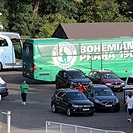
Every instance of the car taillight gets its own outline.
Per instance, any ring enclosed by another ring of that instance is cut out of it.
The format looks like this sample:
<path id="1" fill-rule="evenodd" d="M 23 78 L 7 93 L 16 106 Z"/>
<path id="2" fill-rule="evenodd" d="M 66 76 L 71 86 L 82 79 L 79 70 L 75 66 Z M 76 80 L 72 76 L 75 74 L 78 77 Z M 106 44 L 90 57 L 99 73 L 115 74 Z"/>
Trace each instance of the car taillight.
<path id="1" fill-rule="evenodd" d="M 6 89 L 8 92 L 8 86 L 6 84 Z"/>
<path id="2" fill-rule="evenodd" d="M 33 70 L 36 70 L 37 69 L 35 64 L 34 63 Z"/>
<path id="3" fill-rule="evenodd" d="M 8 92 L 8 87 L 6 83 L 7 82 L 3 83 L 6 85 L 6 89 Z"/>

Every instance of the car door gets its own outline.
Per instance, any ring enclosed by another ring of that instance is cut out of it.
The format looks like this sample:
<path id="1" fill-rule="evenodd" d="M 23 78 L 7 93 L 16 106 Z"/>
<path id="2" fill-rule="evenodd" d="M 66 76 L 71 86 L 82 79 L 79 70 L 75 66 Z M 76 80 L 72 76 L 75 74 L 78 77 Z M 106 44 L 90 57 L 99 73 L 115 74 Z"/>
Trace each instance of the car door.
<path id="1" fill-rule="evenodd" d="M 85 95 L 90 101 L 94 102 L 93 97 L 93 86 L 88 86 L 87 90 L 85 94 Z"/>
<path id="2" fill-rule="evenodd" d="M 60 88 L 65 88 L 66 86 L 66 82 L 67 78 L 65 77 L 66 73 L 65 71 L 60 71 L 57 76 L 56 79 L 57 77 L 57 81 Z"/>
<path id="3" fill-rule="evenodd" d="M 65 92 L 62 92 L 60 102 L 60 106 L 62 110 L 66 110 L 67 108 L 67 96 Z"/>
<path id="4" fill-rule="evenodd" d="M 99 72 L 93 71 L 91 73 L 90 71 L 89 77 L 94 84 L 98 84 L 99 82 L 98 77 L 99 77 L 101 76 L 97 73 Z"/>
<path id="5" fill-rule="evenodd" d="M 94 72 L 95 84 L 100 84 L 101 82 L 100 73 L 98 72 Z"/>

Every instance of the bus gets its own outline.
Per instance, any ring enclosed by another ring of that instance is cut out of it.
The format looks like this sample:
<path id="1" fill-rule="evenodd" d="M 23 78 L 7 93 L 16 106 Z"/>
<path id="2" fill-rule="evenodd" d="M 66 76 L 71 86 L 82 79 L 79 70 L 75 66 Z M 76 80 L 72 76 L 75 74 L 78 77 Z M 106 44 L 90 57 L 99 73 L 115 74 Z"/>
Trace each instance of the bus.
<path id="1" fill-rule="evenodd" d="M 83 72 L 87 74 L 92 70 L 98 70 L 107 69 L 112 71 L 122 78 L 124 78 L 133 73 L 133 38 L 131 37 L 119 37 L 119 38 L 97 39 L 98 40 L 85 39 L 81 40 L 67 39 L 52 38 L 32 39 L 26 39 L 23 45 L 23 70 L 22 68 L 23 77 L 31 78 L 32 79 L 46 81 L 51 81 L 49 82 L 55 81 L 55 77 L 57 73 L 60 69 L 79 69 L 83 71 Z"/>
<path id="2" fill-rule="evenodd" d="M 17 68 L 22 69 L 22 40 L 21 42 L 19 33 L 13 32 L 0 32 L 0 71 L 4 69 L 15 69 Z"/>

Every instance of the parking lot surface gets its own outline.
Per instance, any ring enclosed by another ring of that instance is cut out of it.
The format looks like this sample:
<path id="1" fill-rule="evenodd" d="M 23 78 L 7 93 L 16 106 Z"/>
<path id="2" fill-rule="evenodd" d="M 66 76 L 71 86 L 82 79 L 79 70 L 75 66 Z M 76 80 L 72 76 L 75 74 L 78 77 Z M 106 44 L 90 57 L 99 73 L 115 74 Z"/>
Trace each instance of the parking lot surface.
<path id="1" fill-rule="evenodd" d="M 1 75 L 6 82 L 7 82 L 9 90 L 9 96 L 5 97 L 1 102 L 0 109 L 5 112 L 9 110 L 11 111 L 11 133 L 19 130 L 30 131 L 39 131 L 36 133 L 38 133 L 44 130 L 45 132 L 45 125 L 46 121 L 50 121 L 63 123 L 82 126 L 96 128 L 100 129 L 109 130 L 123 131 L 127 133 L 131 133 L 133 132 L 132 127 L 132 123 L 127 122 L 127 115 L 125 110 L 126 109 L 121 106 L 120 112 L 96 112 L 93 116 L 77 115 L 70 117 L 66 116 L 66 114 L 62 113 L 53 113 L 52 114 L 50 105 L 51 97 L 55 91 L 55 84 L 53 83 L 47 83 L 40 81 L 36 81 L 29 79 L 24 78 L 21 71 L 14 71 L 10 70 L 6 71 L 0 72 L 0 77 Z M 21 84 L 23 80 L 26 80 L 30 87 L 28 91 L 27 104 L 26 106 L 22 106 L 21 103 L 21 98 L 19 90 L 20 82 Z M 1 116 L 3 117 L 0 119 L 1 125 L 1 130 L 6 130 L 6 121 L 7 123 L 5 116 Z M 120 100 L 122 105 L 123 102 L 124 96 L 123 92 L 116 92 L 116 94 Z"/>

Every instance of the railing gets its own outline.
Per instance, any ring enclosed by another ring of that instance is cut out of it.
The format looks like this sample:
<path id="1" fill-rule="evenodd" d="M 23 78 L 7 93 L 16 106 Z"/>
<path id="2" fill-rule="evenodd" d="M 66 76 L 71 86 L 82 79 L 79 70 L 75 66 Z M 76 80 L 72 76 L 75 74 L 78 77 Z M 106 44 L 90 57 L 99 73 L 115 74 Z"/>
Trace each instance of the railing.
<path id="1" fill-rule="evenodd" d="M 86 127 L 75 125 L 60 123 L 56 122 L 46 121 L 46 133 L 126 133 L 122 131 L 118 131 L 106 130 L 98 129 L 87 127 Z"/>

